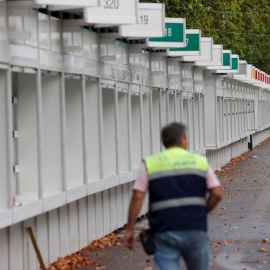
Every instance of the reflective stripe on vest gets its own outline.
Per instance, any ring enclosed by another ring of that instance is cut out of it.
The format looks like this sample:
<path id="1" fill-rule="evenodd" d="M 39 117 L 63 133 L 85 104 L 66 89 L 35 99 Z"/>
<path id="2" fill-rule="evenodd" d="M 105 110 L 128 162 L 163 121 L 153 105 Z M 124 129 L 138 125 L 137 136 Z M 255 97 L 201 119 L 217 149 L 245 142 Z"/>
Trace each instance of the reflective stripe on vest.
<path id="1" fill-rule="evenodd" d="M 185 169 L 169 170 L 156 172 L 149 175 L 149 179 L 150 181 L 153 180 L 158 179 L 162 177 L 167 177 L 177 175 L 186 175 L 190 174 L 197 175 L 202 177 L 206 177 L 206 171 L 204 171 L 196 169 L 191 168 L 189 169 Z"/>
<path id="2" fill-rule="evenodd" d="M 155 211 L 164 209 L 168 208 L 186 206 L 197 205 L 206 206 L 206 201 L 204 198 L 198 197 L 189 197 L 187 198 L 183 198 L 166 200 L 159 202 L 154 203 L 150 203 L 150 209 L 151 211 Z"/>

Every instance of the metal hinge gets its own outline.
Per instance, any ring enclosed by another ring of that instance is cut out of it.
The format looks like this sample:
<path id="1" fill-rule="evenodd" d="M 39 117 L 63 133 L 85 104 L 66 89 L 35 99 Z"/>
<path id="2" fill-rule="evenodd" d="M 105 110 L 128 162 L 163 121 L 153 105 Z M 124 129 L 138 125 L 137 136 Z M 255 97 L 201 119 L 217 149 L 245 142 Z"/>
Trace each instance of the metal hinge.
<path id="1" fill-rule="evenodd" d="M 15 165 L 13 168 L 13 172 L 15 173 L 19 173 L 20 171 L 20 166 L 19 165 Z"/>
<path id="2" fill-rule="evenodd" d="M 13 133 L 13 138 L 18 138 L 19 136 L 19 131 L 18 130 L 14 130 Z"/>

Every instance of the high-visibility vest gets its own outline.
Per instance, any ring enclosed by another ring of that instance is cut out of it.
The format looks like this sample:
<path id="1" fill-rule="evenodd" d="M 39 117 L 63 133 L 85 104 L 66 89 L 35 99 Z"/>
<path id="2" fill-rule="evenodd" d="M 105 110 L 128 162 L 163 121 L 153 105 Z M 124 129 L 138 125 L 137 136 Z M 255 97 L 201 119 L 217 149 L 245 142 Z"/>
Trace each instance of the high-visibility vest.
<path id="1" fill-rule="evenodd" d="M 206 158 L 190 152 L 178 147 L 172 147 L 156 155 L 148 157 L 144 159 L 149 180 L 149 218 L 151 229 L 155 232 L 174 230 L 207 230 L 207 219 L 205 194 L 206 188 L 206 175 L 208 168 L 208 163 Z"/>

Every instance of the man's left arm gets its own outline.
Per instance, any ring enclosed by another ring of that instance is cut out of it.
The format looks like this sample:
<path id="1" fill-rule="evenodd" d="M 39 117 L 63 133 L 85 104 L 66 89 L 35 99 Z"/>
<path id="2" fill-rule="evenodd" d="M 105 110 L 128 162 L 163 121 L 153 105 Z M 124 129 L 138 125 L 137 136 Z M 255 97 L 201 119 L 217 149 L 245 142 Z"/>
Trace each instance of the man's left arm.
<path id="1" fill-rule="evenodd" d="M 127 231 L 124 241 L 126 246 L 127 247 L 131 249 L 133 245 L 133 241 L 134 237 L 133 232 L 134 226 L 136 222 L 137 217 L 141 208 L 144 198 L 148 188 L 149 182 L 146 167 L 144 163 L 142 163 L 138 176 L 138 177 L 133 187 L 133 195 L 130 203 L 129 210 L 128 224 Z"/>
<path id="2" fill-rule="evenodd" d="M 134 190 L 133 193 L 129 208 L 129 215 L 128 219 L 127 232 L 125 236 L 124 243 L 125 241 L 125 246 L 131 249 L 133 247 L 133 243 L 134 237 L 133 232 L 134 226 L 136 222 L 137 217 L 141 208 L 145 195 L 145 193 L 137 190 Z"/>

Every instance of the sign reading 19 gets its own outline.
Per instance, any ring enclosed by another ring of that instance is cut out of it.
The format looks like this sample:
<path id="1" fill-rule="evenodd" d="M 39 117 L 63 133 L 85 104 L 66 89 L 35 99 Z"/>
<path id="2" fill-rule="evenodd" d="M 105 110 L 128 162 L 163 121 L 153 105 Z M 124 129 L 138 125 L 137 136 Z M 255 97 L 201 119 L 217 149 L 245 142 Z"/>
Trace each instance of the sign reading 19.
<path id="1" fill-rule="evenodd" d="M 104 0 L 104 8 L 107 9 L 118 9 L 119 7 L 119 0 Z"/>

